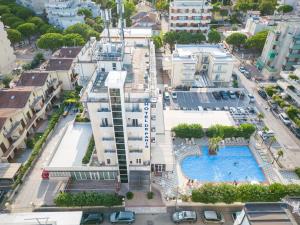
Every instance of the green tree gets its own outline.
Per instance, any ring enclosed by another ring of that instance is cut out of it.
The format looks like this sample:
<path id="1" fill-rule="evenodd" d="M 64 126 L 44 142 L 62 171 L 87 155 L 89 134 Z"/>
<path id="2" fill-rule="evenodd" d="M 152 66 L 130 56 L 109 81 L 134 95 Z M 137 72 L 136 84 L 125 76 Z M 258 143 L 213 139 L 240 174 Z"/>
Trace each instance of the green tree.
<path id="1" fill-rule="evenodd" d="M 260 121 L 262 121 L 263 117 L 264 119 L 264 114 L 263 113 L 259 113 L 258 112 L 257 117 L 259 120 Z"/>
<path id="2" fill-rule="evenodd" d="M 163 43 L 161 35 L 153 35 L 152 38 L 152 40 L 154 44 L 156 49 L 158 49 L 162 47 L 163 47 Z"/>
<path id="3" fill-rule="evenodd" d="M 293 11 L 293 6 L 289 5 L 282 5 L 278 7 L 277 10 L 278 12 L 287 13 Z"/>
<path id="4" fill-rule="evenodd" d="M 247 36 L 245 34 L 239 33 L 234 33 L 230 35 L 226 38 L 226 42 L 234 47 L 240 48 L 241 45 L 245 44 L 246 40 L 247 40 Z"/>
<path id="5" fill-rule="evenodd" d="M 20 18 L 24 20 L 25 20 L 33 16 L 34 16 L 34 12 L 31 10 L 27 8 L 23 7 L 17 7 L 16 10 L 15 15 Z"/>
<path id="6" fill-rule="evenodd" d="M 48 49 L 52 51 L 52 52 L 59 48 L 63 46 L 64 42 L 64 37 L 62 34 L 54 33 L 47 33 L 43 35 L 37 40 L 37 46 L 42 49 Z"/>
<path id="7" fill-rule="evenodd" d="M 20 32 L 18 30 L 12 29 L 8 29 L 6 30 L 7 32 L 7 36 L 9 40 L 10 40 L 13 45 L 20 42 L 22 40 L 22 36 Z"/>
<path id="8" fill-rule="evenodd" d="M 169 45 L 171 52 L 173 52 L 174 47 L 178 39 L 178 33 L 177 33 L 174 31 L 169 31 L 171 32 L 166 32 L 163 36 L 163 42 Z"/>
<path id="9" fill-rule="evenodd" d="M 85 44 L 85 40 L 84 39 L 81 35 L 77 34 L 67 34 L 63 36 L 63 42 L 65 46 L 83 46 Z"/>
<path id="10" fill-rule="evenodd" d="M 211 43 L 219 43 L 221 40 L 221 36 L 219 32 L 213 29 L 209 31 L 208 36 L 208 42 Z"/>
<path id="11" fill-rule="evenodd" d="M 9 88 L 9 85 L 12 80 L 12 76 L 8 75 L 5 75 L 2 80 L 2 82 L 5 88 Z"/>
<path id="12" fill-rule="evenodd" d="M 156 0 L 155 7 L 158 11 L 168 11 L 169 9 L 169 1 L 167 0 L 158 0 L 157 2 Z"/>
<path id="13" fill-rule="evenodd" d="M 64 32 L 65 34 L 69 34 L 73 33 L 81 35 L 86 41 L 91 37 L 94 36 L 97 38 L 99 38 L 100 34 L 94 30 L 88 25 L 86 24 L 78 23 L 68 27 Z"/>
<path id="14" fill-rule="evenodd" d="M 274 161 L 277 163 L 278 163 L 279 159 L 283 157 L 284 156 L 284 152 L 283 149 L 279 149 L 278 151 L 277 149 L 277 156 L 272 163 L 273 165 Z"/>
<path id="15" fill-rule="evenodd" d="M 78 15 L 82 15 L 86 18 L 91 18 L 92 17 L 92 13 L 90 9 L 84 8 L 80 8 L 77 12 Z"/>
<path id="16" fill-rule="evenodd" d="M 261 11 L 262 15 L 272 15 L 274 13 L 275 7 L 274 3 L 270 1 L 262 1 L 259 5 L 259 10 Z"/>
<path id="17" fill-rule="evenodd" d="M 126 20 L 126 26 L 131 26 L 132 22 L 130 17 L 131 17 L 136 10 L 135 4 L 133 0 L 125 0 L 124 3 L 124 16 Z"/>
<path id="18" fill-rule="evenodd" d="M 262 51 L 266 41 L 268 34 L 269 31 L 267 30 L 263 30 L 265 31 L 261 31 L 250 37 L 246 40 L 245 45 L 246 48 L 261 52 Z"/>
<path id="19" fill-rule="evenodd" d="M 2 15 L 6 13 L 10 13 L 11 12 L 9 7 L 5 5 L 0 5 L 0 15 Z"/>
<path id="20" fill-rule="evenodd" d="M 32 23 L 36 25 L 38 28 L 45 24 L 45 22 L 39 17 L 32 17 L 27 20 L 28 23 Z"/>
<path id="21" fill-rule="evenodd" d="M 212 155 L 216 155 L 219 149 L 219 144 L 222 139 L 219 137 L 212 137 L 214 138 L 210 138 L 209 141 L 208 150 L 209 148 L 209 154 Z"/>
<path id="22" fill-rule="evenodd" d="M 23 37 L 28 39 L 29 43 L 30 41 L 30 37 L 34 35 L 35 34 L 37 30 L 35 29 L 37 29 L 35 24 L 31 23 L 26 23 L 19 25 L 16 29 L 21 33 Z"/>
<path id="23" fill-rule="evenodd" d="M 24 23 L 25 22 L 21 19 L 13 15 L 12 15 L 8 17 L 4 16 L 6 17 L 1 17 L 2 20 L 4 24 L 10 27 L 11 28 L 15 28 L 19 25 Z"/>

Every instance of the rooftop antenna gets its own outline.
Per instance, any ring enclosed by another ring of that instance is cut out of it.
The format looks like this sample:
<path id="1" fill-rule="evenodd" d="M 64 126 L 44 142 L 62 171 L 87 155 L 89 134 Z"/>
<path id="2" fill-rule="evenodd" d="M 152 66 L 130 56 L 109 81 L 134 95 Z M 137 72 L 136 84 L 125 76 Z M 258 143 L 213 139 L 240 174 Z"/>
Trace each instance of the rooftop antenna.
<path id="1" fill-rule="evenodd" d="M 118 25 L 120 38 L 123 45 L 124 45 L 124 29 L 126 25 L 126 21 L 127 20 L 123 19 L 124 9 L 124 5 L 122 0 L 116 0 L 117 6 L 117 11 L 119 16 L 119 20 Z"/>

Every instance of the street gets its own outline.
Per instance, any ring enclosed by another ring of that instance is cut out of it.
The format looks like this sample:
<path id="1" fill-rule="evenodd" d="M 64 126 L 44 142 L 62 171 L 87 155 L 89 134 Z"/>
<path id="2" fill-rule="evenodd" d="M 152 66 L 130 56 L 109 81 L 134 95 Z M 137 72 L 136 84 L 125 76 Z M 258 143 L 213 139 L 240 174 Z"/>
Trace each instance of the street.
<path id="1" fill-rule="evenodd" d="M 285 148 L 283 159 L 281 159 L 281 163 L 287 168 L 292 168 L 296 167 L 300 165 L 300 159 L 299 155 L 300 151 L 300 140 L 295 137 L 291 132 L 279 119 L 274 116 L 269 109 L 267 102 L 258 95 L 257 91 L 257 85 L 254 81 L 249 80 L 235 67 L 234 71 L 239 77 L 242 84 L 247 90 L 249 93 L 253 94 L 256 100 L 256 104 L 259 109 L 264 115 L 264 121 L 267 127 L 275 132 L 275 136 L 279 144 Z"/>

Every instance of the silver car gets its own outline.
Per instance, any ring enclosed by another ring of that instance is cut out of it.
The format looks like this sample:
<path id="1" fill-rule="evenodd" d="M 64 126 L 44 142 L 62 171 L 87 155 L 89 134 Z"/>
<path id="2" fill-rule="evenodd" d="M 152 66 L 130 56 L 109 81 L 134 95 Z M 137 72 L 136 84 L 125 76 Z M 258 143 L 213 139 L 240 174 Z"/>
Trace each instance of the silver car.
<path id="1" fill-rule="evenodd" d="M 175 212 L 172 216 L 172 220 L 174 223 L 191 222 L 195 223 L 197 220 L 197 213 L 194 211 L 178 211 L 180 212 Z"/>
<path id="2" fill-rule="evenodd" d="M 204 222 L 209 223 L 224 223 L 224 219 L 222 214 L 216 211 L 211 210 L 207 210 L 205 211 L 204 212 Z"/>

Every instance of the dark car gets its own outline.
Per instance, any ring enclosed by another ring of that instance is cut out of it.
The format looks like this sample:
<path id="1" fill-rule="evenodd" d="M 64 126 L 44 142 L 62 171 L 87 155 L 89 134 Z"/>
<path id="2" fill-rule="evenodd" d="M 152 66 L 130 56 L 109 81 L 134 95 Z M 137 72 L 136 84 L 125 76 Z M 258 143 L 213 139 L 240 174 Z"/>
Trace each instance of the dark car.
<path id="1" fill-rule="evenodd" d="M 292 123 L 290 127 L 290 129 L 295 136 L 300 139 L 300 129 L 296 124 Z"/>
<path id="2" fill-rule="evenodd" d="M 175 223 L 192 222 L 196 222 L 197 220 L 197 215 L 195 211 L 178 211 L 180 212 L 175 212 L 172 216 L 172 221 Z"/>
<path id="3" fill-rule="evenodd" d="M 244 92 L 240 91 L 236 91 L 235 93 L 238 99 L 239 98 L 241 100 L 243 100 L 245 95 Z"/>
<path id="4" fill-rule="evenodd" d="M 268 98 L 267 94 L 264 90 L 260 89 L 259 88 L 258 93 L 262 98 L 266 100 Z"/>
<path id="5" fill-rule="evenodd" d="M 229 97 L 227 93 L 228 92 L 222 91 L 219 92 L 222 98 L 222 99 L 227 100 L 229 99 Z"/>
<path id="6" fill-rule="evenodd" d="M 83 215 L 81 221 L 81 225 L 93 224 L 94 225 L 96 224 L 97 225 L 103 222 L 104 218 L 104 215 L 101 213 L 83 213 Z"/>
<path id="7" fill-rule="evenodd" d="M 207 210 L 203 212 L 204 217 L 204 221 L 208 223 L 223 223 L 224 221 L 223 215 L 216 211 L 211 210 Z"/>
<path id="8" fill-rule="evenodd" d="M 131 211 L 118 211 L 120 212 L 115 212 L 110 215 L 110 222 L 113 224 L 120 224 L 124 223 L 127 224 L 131 224 L 135 222 L 135 213 Z"/>
<path id="9" fill-rule="evenodd" d="M 219 92 L 212 92 L 213 95 L 216 100 L 220 100 L 221 98 L 221 94 L 220 96 Z"/>

